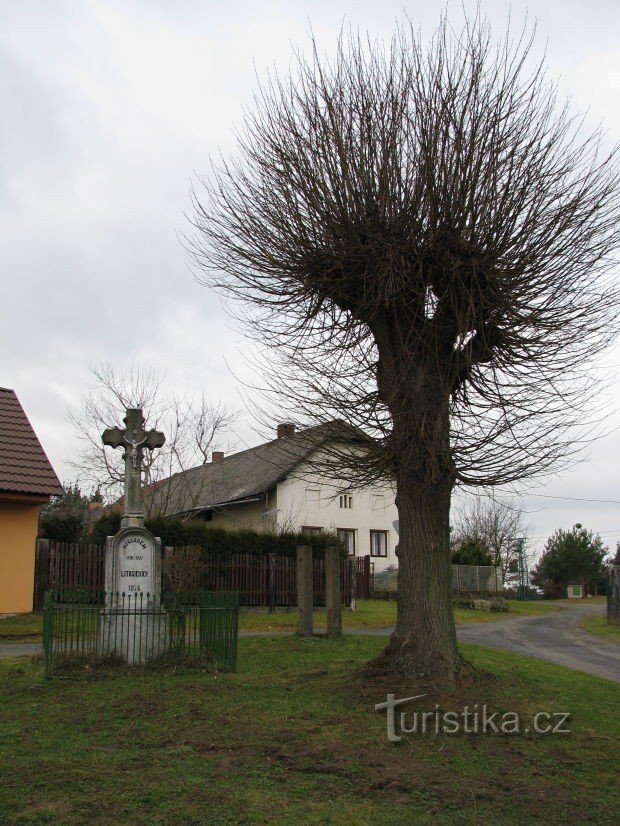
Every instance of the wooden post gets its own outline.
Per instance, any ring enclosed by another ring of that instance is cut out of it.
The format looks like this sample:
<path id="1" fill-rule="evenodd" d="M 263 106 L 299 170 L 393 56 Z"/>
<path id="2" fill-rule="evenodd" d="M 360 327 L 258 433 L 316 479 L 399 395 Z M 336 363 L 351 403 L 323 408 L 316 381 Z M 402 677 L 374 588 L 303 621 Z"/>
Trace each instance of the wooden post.
<path id="1" fill-rule="evenodd" d="M 327 635 L 338 635 L 342 634 L 341 595 L 340 588 L 340 550 L 336 547 L 327 547 L 325 552 L 326 596 L 327 620 Z"/>
<path id="2" fill-rule="evenodd" d="M 49 539 L 44 539 L 38 538 L 36 542 L 35 567 L 33 603 L 33 610 L 38 611 L 42 610 L 45 591 L 49 588 L 50 541 Z"/>
<path id="3" fill-rule="evenodd" d="M 305 636 L 313 636 L 313 559 L 311 546 L 297 546 L 297 554 L 296 577 L 297 582 L 298 622 L 298 634 Z"/>
<path id="4" fill-rule="evenodd" d="M 268 561 L 267 580 L 269 613 L 275 613 L 276 607 L 276 553 L 268 553 Z"/>

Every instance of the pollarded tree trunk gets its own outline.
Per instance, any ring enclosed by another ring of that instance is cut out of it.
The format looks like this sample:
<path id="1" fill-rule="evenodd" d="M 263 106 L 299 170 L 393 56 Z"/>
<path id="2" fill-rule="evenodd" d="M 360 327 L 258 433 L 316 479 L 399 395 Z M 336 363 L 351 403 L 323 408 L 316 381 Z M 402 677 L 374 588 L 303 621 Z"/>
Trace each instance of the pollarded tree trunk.
<path id="1" fill-rule="evenodd" d="M 458 677 L 462 662 L 458 651 L 452 605 L 449 536 L 449 519 L 451 484 L 446 482 L 440 486 L 427 487 L 424 491 L 410 489 L 404 484 L 398 485 L 397 503 L 399 512 L 398 593 L 397 624 L 385 653 L 389 666 L 400 674 L 450 683 Z"/>
<path id="2" fill-rule="evenodd" d="M 397 492 L 396 501 L 399 514 L 398 587 L 397 625 L 382 659 L 389 668 L 406 677 L 430 678 L 438 682 L 451 683 L 458 677 L 462 664 L 457 645 L 451 595 L 450 538 L 450 505 L 455 476 L 450 443 L 450 416 L 448 383 L 436 360 L 425 363 L 425 353 L 404 346 L 402 331 L 408 329 L 408 319 L 397 318 L 393 324 L 375 325 L 375 338 L 378 347 L 377 382 L 379 395 L 392 414 L 391 448 Z"/>

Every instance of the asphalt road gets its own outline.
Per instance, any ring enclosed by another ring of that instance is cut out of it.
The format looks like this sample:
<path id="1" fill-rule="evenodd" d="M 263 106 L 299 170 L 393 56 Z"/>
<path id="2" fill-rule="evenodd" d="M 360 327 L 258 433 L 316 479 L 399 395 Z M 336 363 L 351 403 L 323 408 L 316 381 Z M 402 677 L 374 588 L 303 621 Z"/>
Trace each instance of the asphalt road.
<path id="1" fill-rule="evenodd" d="M 459 641 L 508 650 L 575 669 L 620 683 L 620 645 L 582 630 L 577 626 L 583 617 L 604 614 L 605 606 L 601 604 L 590 604 L 575 601 L 575 604 L 565 604 L 557 611 L 540 616 L 528 616 L 504 619 L 495 622 L 462 624 L 456 627 Z M 32 656 L 41 653 L 41 646 L 37 644 L 1 644 L 0 657 Z M 345 633 L 388 635 L 393 629 L 345 629 Z M 262 632 L 242 632 L 239 636 L 268 636 L 273 634 Z"/>
<path id="2" fill-rule="evenodd" d="M 464 624 L 457 627 L 458 641 L 478 644 L 492 648 L 505 649 L 582 671 L 593 675 L 620 682 L 620 645 L 610 640 L 588 633 L 577 626 L 584 617 L 604 614 L 606 605 L 575 602 L 575 604 L 565 604 L 557 611 L 540 616 L 521 617 L 489 623 Z"/>

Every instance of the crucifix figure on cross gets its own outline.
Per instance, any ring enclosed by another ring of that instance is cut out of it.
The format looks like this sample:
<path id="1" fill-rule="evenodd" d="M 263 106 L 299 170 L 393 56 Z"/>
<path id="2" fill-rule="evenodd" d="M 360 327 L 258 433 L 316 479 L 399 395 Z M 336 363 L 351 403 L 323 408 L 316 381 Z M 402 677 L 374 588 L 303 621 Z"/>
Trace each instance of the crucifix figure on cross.
<path id="1" fill-rule="evenodd" d="M 124 419 L 125 429 L 118 427 L 107 429 L 103 432 L 102 437 L 103 444 L 115 448 L 124 447 L 125 473 L 124 508 L 121 527 L 138 527 L 144 524 L 144 516 L 141 500 L 141 484 L 142 450 L 147 449 L 151 450 L 162 447 L 165 442 L 164 434 L 154 429 L 144 431 L 144 420 L 141 408 L 128 408 Z"/>

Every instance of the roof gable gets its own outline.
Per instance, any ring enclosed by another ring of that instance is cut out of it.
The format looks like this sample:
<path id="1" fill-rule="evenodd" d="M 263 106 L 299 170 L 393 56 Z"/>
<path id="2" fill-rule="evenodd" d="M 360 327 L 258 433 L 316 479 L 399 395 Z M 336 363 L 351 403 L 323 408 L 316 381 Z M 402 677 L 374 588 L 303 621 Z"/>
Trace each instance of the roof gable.
<path id="1" fill-rule="evenodd" d="M 202 510 L 248 499 L 261 495 L 281 481 L 320 446 L 335 438 L 367 438 L 342 422 L 332 421 L 231 455 L 222 459 L 175 475 L 151 487 L 153 510 L 168 516 Z"/>
<path id="2" fill-rule="evenodd" d="M 0 387 L 0 492 L 6 493 L 29 494 L 39 496 L 62 495 L 63 489 L 27 417 L 14 391 Z"/>

